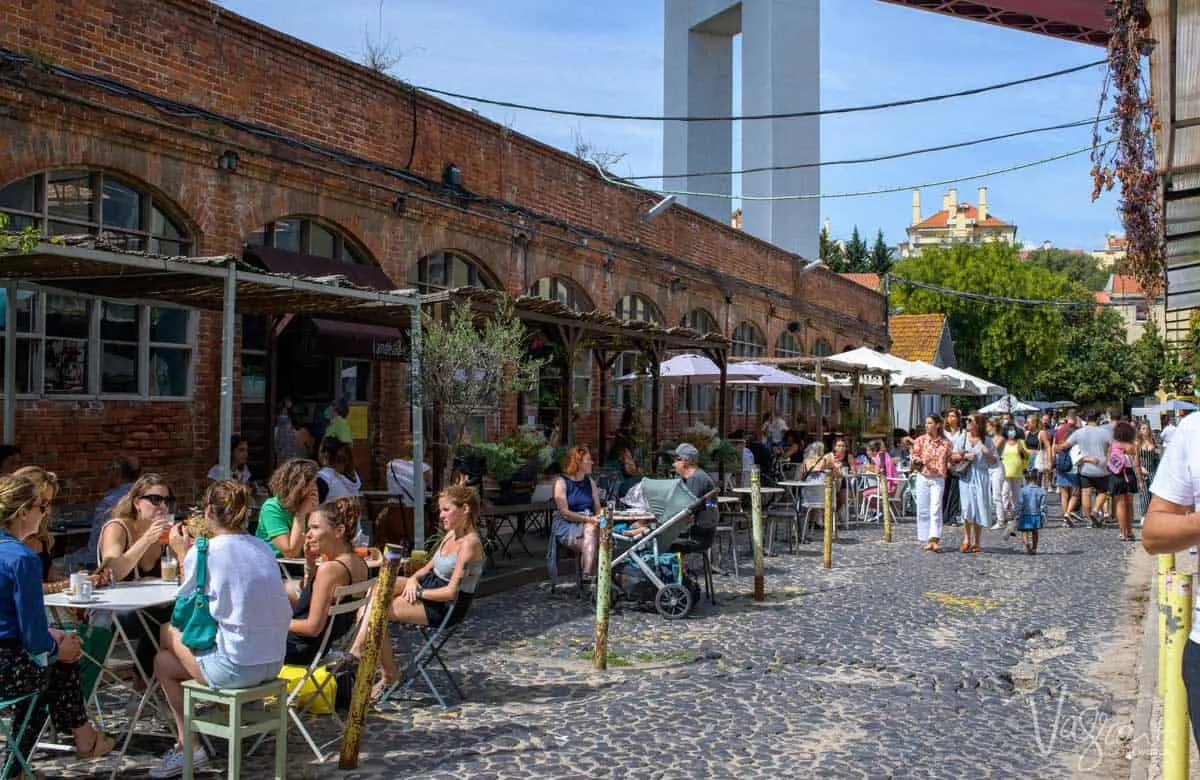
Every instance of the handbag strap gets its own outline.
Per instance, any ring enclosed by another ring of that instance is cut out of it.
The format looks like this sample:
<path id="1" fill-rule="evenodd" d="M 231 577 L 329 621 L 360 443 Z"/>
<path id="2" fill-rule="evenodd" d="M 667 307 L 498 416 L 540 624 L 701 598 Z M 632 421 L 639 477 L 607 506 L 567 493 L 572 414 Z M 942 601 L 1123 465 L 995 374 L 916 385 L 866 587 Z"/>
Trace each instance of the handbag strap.
<path id="1" fill-rule="evenodd" d="M 197 558 L 196 556 L 196 590 L 202 593 L 206 587 L 207 571 L 207 560 L 208 538 L 202 537 L 196 541 Z"/>

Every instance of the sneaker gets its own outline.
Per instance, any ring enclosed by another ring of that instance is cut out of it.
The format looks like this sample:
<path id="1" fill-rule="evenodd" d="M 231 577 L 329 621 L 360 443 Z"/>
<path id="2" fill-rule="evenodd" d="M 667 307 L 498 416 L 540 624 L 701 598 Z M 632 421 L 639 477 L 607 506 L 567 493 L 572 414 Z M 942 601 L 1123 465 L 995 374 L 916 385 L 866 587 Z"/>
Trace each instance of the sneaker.
<path id="1" fill-rule="evenodd" d="M 184 771 L 184 757 L 181 748 L 171 748 L 150 771 L 148 776 L 153 780 L 162 780 L 182 776 Z M 193 766 L 198 769 L 208 764 L 208 756 L 203 747 L 197 747 L 193 754 Z"/>
<path id="2" fill-rule="evenodd" d="M 991 526 L 990 525 L 990 530 L 994 531 L 998 531 L 1004 529 L 1005 525 L 1003 521 L 998 521 Z"/>
<path id="3" fill-rule="evenodd" d="M 1104 518 L 1094 513 L 1089 516 L 1089 520 L 1093 528 L 1103 528 L 1105 524 Z"/>

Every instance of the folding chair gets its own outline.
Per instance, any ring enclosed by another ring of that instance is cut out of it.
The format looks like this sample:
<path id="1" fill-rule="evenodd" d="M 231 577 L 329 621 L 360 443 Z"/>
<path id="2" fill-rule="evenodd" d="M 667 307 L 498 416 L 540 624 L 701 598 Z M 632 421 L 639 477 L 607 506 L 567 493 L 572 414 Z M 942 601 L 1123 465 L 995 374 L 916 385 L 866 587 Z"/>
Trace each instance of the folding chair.
<path id="1" fill-rule="evenodd" d="M 0 712 L 9 711 L 13 712 L 12 723 L 6 718 L 0 717 L 0 734 L 7 748 L 7 754 L 0 777 L 8 777 L 14 760 L 19 764 L 25 776 L 34 777 L 34 772 L 28 763 L 29 757 L 22 754 L 19 746 L 34 713 L 39 707 L 35 705 L 39 692 L 35 691 L 18 697 L 0 701 Z M 20 719 L 20 724 L 16 723 L 16 708 L 24 702 L 28 702 L 24 717 Z"/>
<path id="2" fill-rule="evenodd" d="M 307 667 L 284 666 L 284 670 L 302 668 L 303 674 L 290 689 L 285 702 L 290 718 L 303 736 L 319 762 L 325 761 L 332 753 L 325 750 L 332 744 L 340 741 L 346 726 L 337 712 L 334 693 L 325 689 L 333 678 L 332 674 L 317 675 L 323 665 L 323 661 L 332 643 L 332 633 L 336 617 L 348 613 L 353 614 L 367 605 L 369 591 L 377 581 L 374 577 L 359 583 L 335 588 L 326 623 L 318 651 Z M 339 735 L 319 745 L 302 719 L 319 703 L 323 704 L 324 708 L 337 724 Z M 265 738 L 265 734 L 260 736 L 251 748 L 250 753 L 254 752 Z M 345 636 L 351 638 L 356 634 L 359 620 Z"/>
<path id="3" fill-rule="evenodd" d="M 410 658 L 403 676 L 390 686 L 378 703 L 383 704 L 399 689 L 408 690 L 420 676 L 440 706 L 447 707 L 446 700 L 434 681 L 433 673 L 437 671 L 432 664 L 437 664 L 458 701 L 462 701 L 465 697 L 439 653 L 461 626 L 463 621 L 451 624 L 450 620 L 459 604 L 457 598 L 447 611 L 445 617 L 438 626 L 408 625 L 409 631 L 402 631 L 399 638 Z M 478 571 L 472 572 L 472 567 L 482 568 L 482 561 L 469 564 L 464 572 L 462 580 L 478 582 Z M 460 595 L 470 595 L 460 589 Z"/>

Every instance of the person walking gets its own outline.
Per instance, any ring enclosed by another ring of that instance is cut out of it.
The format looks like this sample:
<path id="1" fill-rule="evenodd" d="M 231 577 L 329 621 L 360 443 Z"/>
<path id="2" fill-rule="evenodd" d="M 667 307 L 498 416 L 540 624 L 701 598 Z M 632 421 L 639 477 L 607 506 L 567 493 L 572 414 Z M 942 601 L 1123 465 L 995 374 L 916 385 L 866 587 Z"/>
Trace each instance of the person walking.
<path id="1" fill-rule="evenodd" d="M 961 462 L 966 463 L 969 468 L 958 478 L 964 531 L 960 552 L 980 553 L 982 532 L 991 514 L 990 502 L 990 478 L 991 464 L 997 460 L 986 434 L 986 422 L 981 414 L 968 415 L 963 434 L 963 446 L 957 452 Z"/>
<path id="2" fill-rule="evenodd" d="M 1030 555 L 1035 555 L 1038 546 L 1039 530 L 1043 527 L 1045 514 L 1046 492 L 1038 483 L 1039 478 L 1036 472 L 1030 471 L 1026 477 L 1026 483 L 1020 492 L 1019 503 L 1020 507 L 1018 529 L 1026 552 Z"/>
<path id="3" fill-rule="evenodd" d="M 1016 534 L 1019 505 L 1019 495 L 1024 483 L 1024 475 L 1028 462 L 1029 452 L 1016 427 L 1005 427 L 1005 441 L 1000 451 L 999 456 L 1004 468 L 1004 478 L 1003 495 L 1007 535 L 1012 536 Z"/>
<path id="4" fill-rule="evenodd" d="M 1108 492 L 1111 497 L 1113 515 L 1117 520 L 1121 541 L 1136 541 L 1132 528 L 1133 498 L 1139 492 L 1138 483 L 1138 450 L 1135 442 L 1136 432 L 1131 423 L 1120 421 L 1112 426 L 1112 439 L 1106 465 L 1110 475 Z"/>
<path id="5" fill-rule="evenodd" d="M 1099 412 L 1093 409 L 1086 413 L 1086 425 L 1071 433 L 1065 443 L 1069 448 L 1076 445 L 1080 446 L 1081 456 L 1078 462 L 1082 499 L 1082 515 L 1089 520 L 1094 527 L 1103 527 L 1104 522 L 1094 511 L 1107 495 L 1109 474 L 1105 466 L 1105 462 L 1112 439 L 1111 428 L 1098 426 Z M 1092 505 L 1095 497 L 1096 504 Z"/>
<path id="6" fill-rule="evenodd" d="M 997 419 L 993 418 L 986 421 L 985 428 L 986 437 L 991 446 L 991 450 L 996 457 L 989 465 L 988 475 L 991 504 L 992 525 L 991 530 L 998 531 L 1003 530 L 1005 523 L 1004 514 L 1004 484 L 1005 476 L 1004 467 L 998 455 L 1006 441 Z"/>
<path id="7" fill-rule="evenodd" d="M 961 414 L 955 407 L 945 411 L 945 436 L 951 445 L 951 454 L 947 470 L 942 509 L 942 516 L 946 525 L 956 525 L 960 522 L 962 509 L 960 499 L 959 479 L 970 470 L 970 463 L 960 459 L 956 452 L 961 452 L 964 445 L 966 434 L 962 424 Z"/>
<path id="8" fill-rule="evenodd" d="M 918 540 L 925 543 L 923 547 L 924 551 L 941 552 L 940 539 L 942 532 L 942 495 L 945 488 L 945 477 L 951 451 L 951 443 L 945 436 L 941 417 L 935 414 L 925 418 L 925 433 L 917 438 L 912 445 L 912 469 L 918 473 L 916 480 L 917 527 Z"/>
<path id="9" fill-rule="evenodd" d="M 1138 456 L 1138 471 L 1140 490 L 1135 505 L 1137 521 L 1141 524 L 1149 505 L 1151 495 L 1150 486 L 1154 478 L 1162 453 L 1148 421 L 1143 419 L 1138 425 L 1135 443 Z"/>

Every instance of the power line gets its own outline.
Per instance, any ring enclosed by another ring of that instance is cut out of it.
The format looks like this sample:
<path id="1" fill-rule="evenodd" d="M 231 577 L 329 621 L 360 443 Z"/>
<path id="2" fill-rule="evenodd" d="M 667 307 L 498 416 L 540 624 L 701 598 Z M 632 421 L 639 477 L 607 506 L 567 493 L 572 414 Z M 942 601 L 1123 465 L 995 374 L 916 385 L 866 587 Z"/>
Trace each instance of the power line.
<path id="1" fill-rule="evenodd" d="M 1123 307 L 1131 304 L 1125 302 L 1075 301 L 1026 299 L 1004 296 L 995 296 L 952 289 L 893 275 L 887 274 L 889 281 L 941 294 L 965 299 L 992 303 L 1069 308 Z"/>
<path id="2" fill-rule="evenodd" d="M 744 121 L 801 118 L 844 114 L 902 107 L 976 95 L 1080 72 L 1107 63 L 1107 59 L 1102 59 L 1090 63 L 1019 79 L 948 93 L 876 104 L 771 114 L 720 116 L 667 116 L 622 114 L 562 109 L 505 101 L 453 92 L 425 86 L 410 85 L 414 89 L 433 94 L 483 104 L 547 114 L 584 118 L 635 121 L 713 122 Z"/>
<path id="3" fill-rule="evenodd" d="M 631 181 L 658 179 L 664 180 L 691 177 L 734 175 L 813 168 L 873 163 L 966 147 L 1033 134 L 1094 124 L 1112 118 L 1116 114 L 1110 114 L 1067 123 L 1023 130 L 972 140 L 871 157 L 842 160 L 759 167 L 728 171 L 713 171 L 664 175 L 652 175 L 622 176 L 623 181 Z"/>
<path id="4" fill-rule="evenodd" d="M 904 185 L 871 190 L 824 194 L 820 193 L 760 196 L 740 194 L 700 192 L 666 189 L 649 190 L 610 176 L 597 162 L 591 161 L 602 179 L 610 184 L 630 189 L 653 192 L 665 196 L 707 197 L 743 201 L 787 201 L 865 197 L 935 187 L 990 177 L 1047 164 L 1109 146 L 1115 140 L 1110 140 L 1096 146 L 1091 145 L 1053 156 L 975 174 L 912 185 Z"/>

